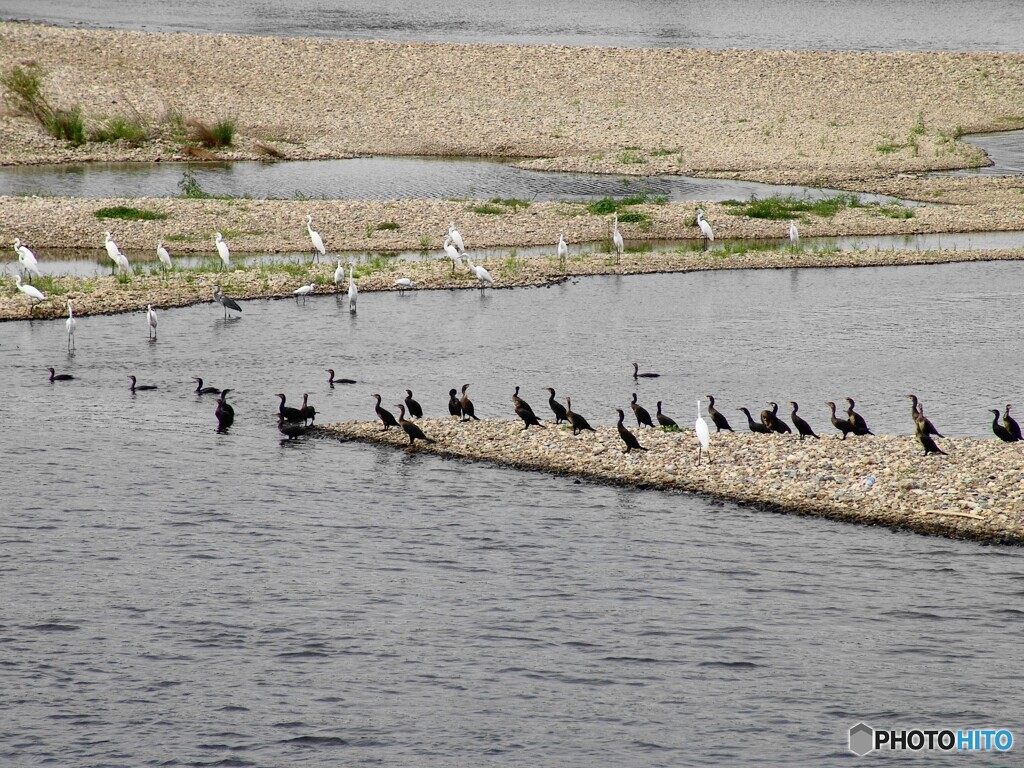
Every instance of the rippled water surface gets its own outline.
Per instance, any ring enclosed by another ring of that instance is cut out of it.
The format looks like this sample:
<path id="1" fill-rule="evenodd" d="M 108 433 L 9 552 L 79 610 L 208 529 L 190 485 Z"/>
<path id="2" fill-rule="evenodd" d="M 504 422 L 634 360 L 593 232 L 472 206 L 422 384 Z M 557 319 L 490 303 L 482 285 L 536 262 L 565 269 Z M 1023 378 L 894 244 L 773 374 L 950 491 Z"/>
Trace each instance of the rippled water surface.
<path id="1" fill-rule="evenodd" d="M 149 343 L 142 314 L 81 318 L 74 357 L 66 355 L 63 321 L 0 323 L 4 425 L 0 517 L 0 762 L 12 765 L 716 765 L 761 762 L 769 754 L 792 766 L 846 765 L 846 730 L 859 720 L 886 726 L 1014 726 L 1024 701 L 1020 677 L 1006 661 L 1017 654 L 1024 565 L 1020 552 L 760 512 L 689 496 L 626 490 L 328 440 L 281 443 L 274 426 L 275 392 L 310 393 L 322 421 L 370 417 L 374 391 L 394 404 L 409 386 L 431 415 L 443 412 L 447 388 L 468 382 L 482 416 L 512 417 L 508 399 L 515 384 L 541 413 L 544 386 L 554 386 L 594 422 L 607 423 L 634 390 L 686 423 L 697 397 L 713 391 L 726 410 L 795 398 L 814 425 L 824 425 L 823 400 L 852 395 L 876 432 L 909 432 L 905 392 L 916 390 L 945 434 L 988 437 L 985 408 L 1020 400 L 1024 350 L 1018 333 L 1020 264 L 996 263 L 927 267 L 749 272 L 594 278 L 543 289 L 364 295 L 354 318 L 332 297 L 243 303 L 242 319 L 225 322 L 213 304 L 160 312 L 159 340 Z M 227 435 L 214 432 L 213 401 L 192 395 L 191 376 L 235 389 L 236 426 Z M 634 384 L 629 364 L 634 358 L 663 377 Z M 51 386 L 44 370 L 49 364 L 77 375 L 75 381 Z M 360 383 L 328 389 L 325 367 Z M 160 388 L 130 396 L 126 375 Z"/>
<path id="2" fill-rule="evenodd" d="M 487 43 L 771 49 L 868 50 L 1024 50 L 1024 8 L 1013 0 L 977 0 L 968 4 L 951 0 L 904 0 L 897 11 L 885 0 L 786 0 L 770 3 L 741 0 L 714 0 L 710 2 L 666 2 L 639 0 L 625 4 L 605 0 L 556 2 L 528 0 L 512 4 L 488 0 L 454 3 L 449 0 L 412 0 L 403 3 L 350 0 L 342 4 L 303 0 L 285 3 L 260 0 L 226 0 L 212 4 L 195 0 L 138 0 L 129 4 L 92 0 L 70 4 L 59 0 L 6 0 L 0 8 L 0 18 L 20 18 L 52 23 L 165 31 L 205 32 L 359 39 L 387 39 Z"/>

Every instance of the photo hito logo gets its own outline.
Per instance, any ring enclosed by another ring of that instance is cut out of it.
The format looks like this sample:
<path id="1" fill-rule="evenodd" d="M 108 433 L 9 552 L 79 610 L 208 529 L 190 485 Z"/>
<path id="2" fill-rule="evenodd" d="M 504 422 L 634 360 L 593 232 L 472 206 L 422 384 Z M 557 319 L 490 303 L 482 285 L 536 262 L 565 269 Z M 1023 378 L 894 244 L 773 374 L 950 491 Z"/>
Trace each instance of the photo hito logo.
<path id="1" fill-rule="evenodd" d="M 860 757 L 876 750 L 901 751 L 942 751 L 946 752 L 987 751 L 1007 752 L 1012 748 L 1014 739 L 1012 731 L 1004 728 L 964 729 L 876 729 L 863 722 L 859 722 L 848 731 L 849 750 Z"/>

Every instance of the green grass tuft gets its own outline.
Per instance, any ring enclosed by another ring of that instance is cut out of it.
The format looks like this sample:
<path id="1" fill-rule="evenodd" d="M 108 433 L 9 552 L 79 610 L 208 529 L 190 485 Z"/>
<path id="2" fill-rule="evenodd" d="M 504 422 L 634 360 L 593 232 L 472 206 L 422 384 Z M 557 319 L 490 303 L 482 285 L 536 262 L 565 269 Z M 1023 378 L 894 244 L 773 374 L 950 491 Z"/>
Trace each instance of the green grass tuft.
<path id="1" fill-rule="evenodd" d="M 169 218 L 168 214 L 158 212 L 149 210 L 125 206 L 115 206 L 98 209 L 94 212 L 94 216 L 99 219 L 120 219 L 133 221 L 146 220 L 161 220 Z"/>
<path id="2" fill-rule="evenodd" d="M 731 215 L 774 220 L 785 220 L 798 219 L 803 214 L 811 214 L 828 218 L 846 208 L 863 207 L 857 196 L 844 194 L 817 200 L 811 200 L 787 196 L 777 196 L 760 199 L 754 198 L 745 202 L 734 200 L 723 201 L 722 205 L 727 207 Z"/>
<path id="3" fill-rule="evenodd" d="M 104 121 L 90 133 L 89 137 L 91 141 L 111 143 L 121 140 L 138 147 L 150 137 L 151 130 L 138 119 L 131 119 L 120 117 L 114 117 Z"/>

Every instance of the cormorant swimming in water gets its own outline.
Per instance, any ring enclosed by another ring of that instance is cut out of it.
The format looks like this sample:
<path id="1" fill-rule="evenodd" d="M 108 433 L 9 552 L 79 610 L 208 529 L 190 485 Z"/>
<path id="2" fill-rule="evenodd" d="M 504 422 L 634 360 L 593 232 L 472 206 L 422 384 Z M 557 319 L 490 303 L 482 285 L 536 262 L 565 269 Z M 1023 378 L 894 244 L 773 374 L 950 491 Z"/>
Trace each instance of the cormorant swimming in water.
<path id="1" fill-rule="evenodd" d="M 228 389 L 223 389 L 220 394 L 215 411 L 215 414 L 218 421 L 218 432 L 226 432 L 233 423 L 234 417 L 234 410 L 232 406 L 226 402 L 226 396 L 232 390 Z"/>
<path id="2" fill-rule="evenodd" d="M 576 435 L 585 430 L 596 432 L 582 415 L 577 414 L 572 411 L 571 404 L 571 398 L 567 396 L 566 411 L 566 418 L 573 428 L 573 434 Z"/>
<path id="3" fill-rule="evenodd" d="M 708 410 L 709 415 L 716 427 L 716 433 L 723 430 L 734 431 L 724 414 L 718 411 L 715 407 L 715 398 L 711 395 L 706 395 L 709 401 Z"/>
<path id="4" fill-rule="evenodd" d="M 801 442 L 806 435 L 817 439 L 821 439 L 814 432 L 808 422 L 798 415 L 798 404 L 792 400 L 790 403 L 792 407 L 791 420 L 798 431 Z"/>
<path id="5" fill-rule="evenodd" d="M 632 393 L 632 400 L 631 407 L 635 415 L 638 422 L 638 428 L 645 425 L 653 428 L 654 426 L 650 413 L 644 408 L 637 403 L 637 393 Z"/>
<path id="6" fill-rule="evenodd" d="M 421 405 L 413 398 L 411 389 L 406 390 L 407 395 L 404 402 L 409 412 L 411 418 L 423 418 L 423 413 Z"/>
<path id="7" fill-rule="evenodd" d="M 479 418 L 475 416 L 475 411 L 473 403 L 467 396 L 466 391 L 471 384 L 463 384 L 461 392 L 461 397 L 459 401 L 462 409 L 463 420 L 479 420 Z"/>
<path id="8" fill-rule="evenodd" d="M 831 422 L 834 427 L 842 432 L 842 439 L 845 440 L 848 433 L 853 432 L 853 426 L 849 420 L 837 417 L 836 414 L 836 404 L 830 401 L 825 404 L 831 411 Z"/>
<path id="9" fill-rule="evenodd" d="M 286 396 L 282 392 L 275 395 L 280 398 L 279 415 L 284 419 L 290 422 L 303 422 L 305 420 L 300 410 L 296 408 L 286 406 Z"/>
<path id="10" fill-rule="evenodd" d="M 381 395 L 376 393 L 372 395 L 376 400 L 375 411 L 377 415 L 381 420 L 384 426 L 383 431 L 388 431 L 393 426 L 398 427 L 399 423 L 391 412 L 381 407 Z"/>
<path id="11" fill-rule="evenodd" d="M 450 400 L 449 398 L 448 408 L 451 416 L 461 420 L 462 416 L 462 408 L 460 400 L 458 396 L 458 390 L 454 389 L 449 389 Z"/>
<path id="12" fill-rule="evenodd" d="M 555 400 L 555 390 L 549 387 L 545 389 L 549 392 L 549 405 L 555 416 L 555 423 L 559 424 L 563 421 L 567 421 L 566 408 Z"/>
<path id="13" fill-rule="evenodd" d="M 1022 439 L 1021 429 L 1017 421 L 1010 416 L 1010 409 L 1011 405 L 1007 403 L 1003 416 L 1003 425 L 1009 432 L 1013 436 L 1015 441 L 1021 441 Z"/>
<path id="14" fill-rule="evenodd" d="M 49 379 L 50 382 L 59 381 L 64 381 L 73 380 L 74 376 L 70 374 L 56 374 L 54 368 L 50 367 L 48 370 L 50 374 Z"/>
<path id="15" fill-rule="evenodd" d="M 761 434 L 769 434 L 771 431 L 768 427 L 761 423 L 754 421 L 748 409 L 744 407 L 737 409 L 745 414 L 748 422 L 748 427 L 751 432 Z"/>
<path id="16" fill-rule="evenodd" d="M 991 412 L 994 416 L 992 426 L 992 430 L 997 437 L 1004 442 L 1013 442 L 1017 441 L 1009 429 L 1007 429 L 1004 425 L 999 423 L 1000 413 L 999 409 L 991 409 Z"/>
<path id="17" fill-rule="evenodd" d="M 220 394 L 220 389 L 208 386 L 204 387 L 203 379 L 195 376 L 193 379 L 197 384 L 195 390 L 195 394 L 199 395 L 210 394 Z"/>
<path id="18" fill-rule="evenodd" d="M 155 390 L 158 387 L 155 385 L 138 385 L 136 382 L 136 378 L 133 374 L 128 376 L 131 382 L 130 387 L 130 391 L 133 393 L 137 391 Z"/>
<path id="19" fill-rule="evenodd" d="M 410 446 L 414 445 L 416 438 L 429 443 L 435 443 L 436 441 L 426 436 L 419 425 L 409 420 L 405 419 L 405 408 L 404 404 L 396 404 L 400 411 L 398 423 L 406 434 L 409 436 Z"/>
<path id="20" fill-rule="evenodd" d="M 661 376 L 659 373 L 649 372 L 639 372 L 639 367 L 637 362 L 633 362 L 634 372 L 633 377 L 634 379 L 641 378 L 653 378 Z"/>
<path id="21" fill-rule="evenodd" d="M 660 425 L 665 428 L 678 429 L 678 425 L 676 421 L 662 413 L 662 401 L 658 400 L 656 406 L 656 418 L 659 424 Z"/>
<path id="22" fill-rule="evenodd" d="M 329 384 L 332 388 L 336 384 L 353 384 L 358 383 L 354 380 L 346 378 L 336 378 L 334 369 L 325 369 L 329 374 Z"/>
<path id="23" fill-rule="evenodd" d="M 625 453 L 629 453 L 631 450 L 635 449 L 643 451 L 647 451 L 647 449 L 641 446 L 636 436 L 627 429 L 623 424 L 624 418 L 624 414 L 623 410 L 617 408 L 618 418 L 617 426 L 618 432 L 621 438 L 626 445 Z"/>
<path id="24" fill-rule="evenodd" d="M 858 436 L 869 435 L 874 435 L 868 427 L 864 418 L 854 410 L 855 404 L 852 398 L 848 397 L 844 399 L 848 403 L 847 416 L 852 428 L 852 433 Z"/>
<path id="25" fill-rule="evenodd" d="M 778 404 L 773 401 L 768 404 L 772 407 L 771 411 L 765 410 L 761 412 L 761 418 L 762 424 L 772 431 L 782 434 L 790 434 L 792 431 L 788 425 L 777 417 L 778 408 Z"/>

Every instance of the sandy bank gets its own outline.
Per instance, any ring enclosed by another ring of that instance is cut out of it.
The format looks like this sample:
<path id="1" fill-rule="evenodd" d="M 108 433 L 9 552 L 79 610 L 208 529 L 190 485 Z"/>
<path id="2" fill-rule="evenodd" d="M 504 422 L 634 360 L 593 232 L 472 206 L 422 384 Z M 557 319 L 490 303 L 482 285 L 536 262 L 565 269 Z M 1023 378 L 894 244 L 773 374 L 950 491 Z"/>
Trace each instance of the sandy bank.
<path id="1" fill-rule="evenodd" d="M 614 427 L 597 427 L 597 433 L 575 437 L 570 430 L 549 423 L 546 428 L 523 431 L 521 422 L 490 420 L 462 423 L 453 420 L 427 419 L 420 422 L 424 432 L 438 442 L 432 445 L 417 442 L 415 450 L 444 456 L 575 477 L 603 483 L 699 493 L 778 511 L 954 538 L 1017 544 L 1024 542 L 1024 502 L 1019 445 L 969 439 L 940 440 L 948 456 L 923 456 L 914 437 L 896 436 L 798 441 L 796 437 L 721 433 L 712 435 L 712 464 L 694 465 L 696 442 L 693 432 L 667 433 L 657 430 L 634 431 L 649 452 L 624 454 L 622 442 Z M 320 428 L 321 434 L 406 449 L 409 440 L 403 432 L 382 432 L 380 422 L 338 422 Z"/>

